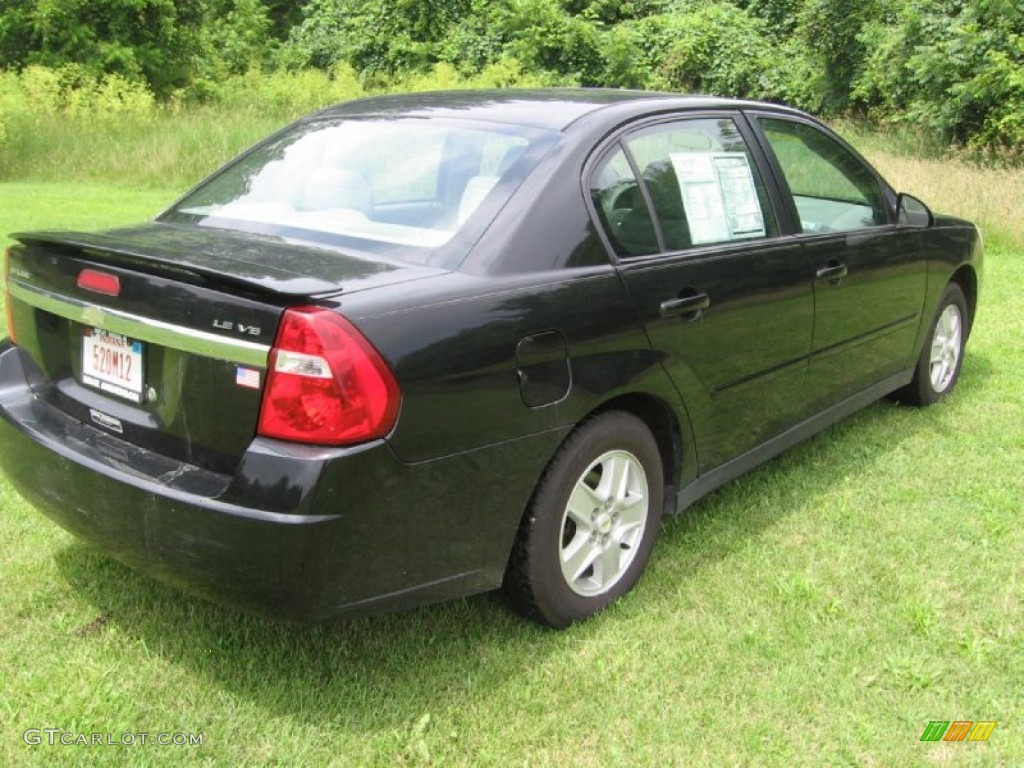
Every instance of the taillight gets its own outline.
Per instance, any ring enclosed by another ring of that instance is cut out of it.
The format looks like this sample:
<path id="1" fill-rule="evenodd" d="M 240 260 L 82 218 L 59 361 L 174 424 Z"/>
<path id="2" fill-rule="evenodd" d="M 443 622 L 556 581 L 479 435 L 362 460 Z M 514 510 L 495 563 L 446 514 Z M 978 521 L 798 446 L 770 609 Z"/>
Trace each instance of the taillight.
<path id="1" fill-rule="evenodd" d="M 12 300 L 10 292 L 10 275 L 12 256 L 12 252 L 11 248 L 6 248 L 4 255 L 5 266 L 4 271 L 4 296 L 7 328 L 7 332 L 12 342 L 16 342 Z"/>
<path id="2" fill-rule="evenodd" d="M 301 442 L 336 445 L 356 443 L 384 436 L 390 431 L 398 415 L 401 393 L 392 372 L 376 350 L 350 322 L 334 312 L 316 307 L 305 306 L 287 309 L 284 313 L 274 346 L 269 357 L 269 369 L 261 406 L 258 433 L 263 436 Z"/>

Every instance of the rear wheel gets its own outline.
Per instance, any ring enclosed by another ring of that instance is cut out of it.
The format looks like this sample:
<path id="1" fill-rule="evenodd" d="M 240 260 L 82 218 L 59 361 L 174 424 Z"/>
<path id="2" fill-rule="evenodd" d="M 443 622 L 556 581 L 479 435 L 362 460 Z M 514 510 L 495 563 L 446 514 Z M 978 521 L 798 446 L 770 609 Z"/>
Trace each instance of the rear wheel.
<path id="1" fill-rule="evenodd" d="M 954 389 L 961 371 L 964 349 L 969 327 L 969 317 L 966 299 L 960 286 L 952 282 L 945 289 L 929 331 L 928 339 L 923 348 L 911 383 L 898 393 L 901 400 L 914 405 L 923 406 L 935 403 Z"/>
<path id="2" fill-rule="evenodd" d="M 659 529 L 663 494 L 663 470 L 657 444 L 645 424 L 633 415 L 619 411 L 603 413 L 586 421 L 566 440 L 543 475 L 518 532 L 505 579 L 504 592 L 517 609 L 543 623 L 560 628 L 589 617 L 632 588 L 644 570 Z"/>

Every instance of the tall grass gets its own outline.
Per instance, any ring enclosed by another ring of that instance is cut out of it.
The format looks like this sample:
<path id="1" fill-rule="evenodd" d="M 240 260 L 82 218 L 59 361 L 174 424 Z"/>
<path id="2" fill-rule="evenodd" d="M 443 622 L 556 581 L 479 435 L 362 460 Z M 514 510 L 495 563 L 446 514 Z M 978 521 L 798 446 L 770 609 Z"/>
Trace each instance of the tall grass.
<path id="1" fill-rule="evenodd" d="M 50 181 L 89 181 L 152 188 L 184 188 L 190 186 L 245 147 L 298 116 L 325 105 L 359 96 L 365 93 L 349 69 L 341 69 L 332 78 L 320 72 L 264 75 L 255 72 L 226 81 L 210 98 L 210 103 L 156 102 L 142 87 L 111 76 L 100 81 L 85 79 L 75 71 L 29 67 L 21 75 L 0 72 L 0 181 L 17 180 Z"/>
<path id="2" fill-rule="evenodd" d="M 145 120 L 129 117 L 115 121 L 92 122 L 85 118 L 66 119 L 58 115 L 17 115 L 8 122 L 8 140 L 0 152 L 0 181 L 25 180 L 63 182 L 89 182 L 137 187 L 186 190 L 244 148 L 285 124 L 289 118 L 288 114 L 266 112 L 252 108 L 235 110 L 206 107 L 194 107 L 185 110 L 161 112 Z"/>
<path id="3" fill-rule="evenodd" d="M 992 246 L 1005 246 L 1017 250 L 1024 249 L 1024 169 L 983 168 L 962 160 L 917 159 L 897 154 L 881 149 L 871 149 L 864 153 L 886 178 L 898 189 L 922 198 L 934 211 L 960 216 L 972 221 L 980 227 L 987 243 Z"/>
<path id="4" fill-rule="evenodd" d="M 85 181 L 145 188 L 185 190 L 246 147 L 298 117 L 325 106 L 382 91 L 421 91 L 478 87 L 486 88 L 551 84 L 523 72 L 516 60 L 508 59 L 492 65 L 473 77 L 460 76 L 451 65 L 439 64 L 429 74 L 417 74 L 372 90 L 366 89 L 349 67 L 342 65 L 329 75 L 317 70 L 267 73 L 254 71 L 227 79 L 210 90 L 205 101 L 156 103 L 143 87 L 113 76 L 91 80 L 76 69 L 27 68 L 23 73 L 0 72 L 0 181 Z"/>
<path id="5" fill-rule="evenodd" d="M 1024 249 L 1024 168 L 979 163 L 976 157 L 957 153 L 921 133 L 908 130 L 876 129 L 866 125 L 842 122 L 833 126 L 862 152 L 898 190 L 910 193 L 924 200 L 934 211 L 963 217 L 978 224 L 989 245 L 1002 245 L 1015 249 Z"/>

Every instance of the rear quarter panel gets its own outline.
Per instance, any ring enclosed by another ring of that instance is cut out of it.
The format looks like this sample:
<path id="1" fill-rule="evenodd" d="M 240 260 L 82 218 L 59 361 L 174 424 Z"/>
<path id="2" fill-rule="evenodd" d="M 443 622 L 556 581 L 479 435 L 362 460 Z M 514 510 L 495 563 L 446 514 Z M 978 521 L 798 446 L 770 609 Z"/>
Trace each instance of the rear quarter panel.
<path id="1" fill-rule="evenodd" d="M 367 294 L 340 301 L 340 310 L 354 320 L 392 366 L 402 390 L 403 401 L 399 420 L 389 442 L 403 462 L 421 462 L 543 432 L 570 428 L 604 402 L 624 393 L 643 392 L 678 407 L 677 396 L 650 345 L 618 276 L 609 265 L 528 276 L 480 277 L 455 274 L 409 286 L 405 301 L 392 290 L 387 298 L 397 306 L 385 309 L 381 300 Z M 524 373 L 517 361 L 517 348 L 524 337 L 555 331 L 565 339 L 568 390 L 556 400 L 532 407 L 525 402 L 521 385 Z M 550 457 L 544 456 L 524 472 L 531 486 Z"/>

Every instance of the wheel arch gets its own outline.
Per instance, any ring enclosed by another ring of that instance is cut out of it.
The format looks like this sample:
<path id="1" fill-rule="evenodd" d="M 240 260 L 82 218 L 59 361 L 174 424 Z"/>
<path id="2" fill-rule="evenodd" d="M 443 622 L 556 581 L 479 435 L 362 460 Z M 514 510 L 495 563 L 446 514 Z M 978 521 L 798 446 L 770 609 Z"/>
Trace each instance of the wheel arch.
<path id="1" fill-rule="evenodd" d="M 978 297 L 978 276 L 972 265 L 963 264 L 950 276 L 949 283 L 956 283 L 962 290 L 967 301 L 969 314 L 967 331 L 969 335 L 974 323 Z"/>
<path id="2" fill-rule="evenodd" d="M 595 415 L 610 411 L 624 411 L 636 416 L 649 428 L 657 443 L 662 462 L 664 482 L 666 491 L 664 499 L 665 513 L 675 513 L 675 492 L 680 484 L 684 454 L 683 431 L 678 419 L 670 405 L 660 398 L 649 394 L 637 392 L 619 395 L 603 403 L 589 413 L 580 422 Z"/>

